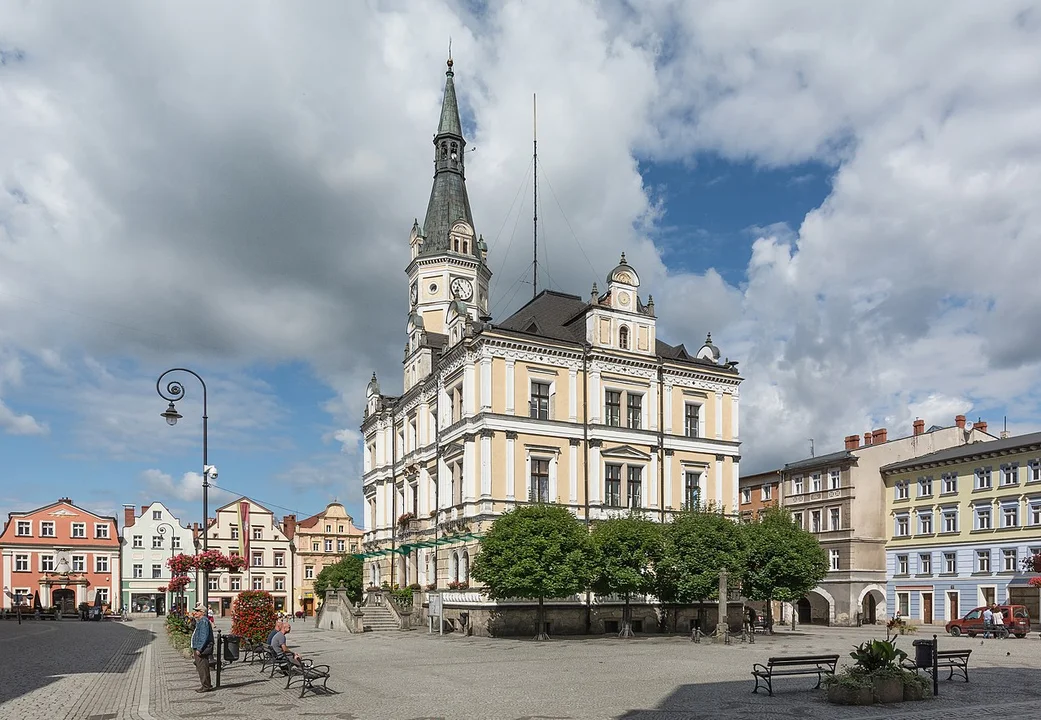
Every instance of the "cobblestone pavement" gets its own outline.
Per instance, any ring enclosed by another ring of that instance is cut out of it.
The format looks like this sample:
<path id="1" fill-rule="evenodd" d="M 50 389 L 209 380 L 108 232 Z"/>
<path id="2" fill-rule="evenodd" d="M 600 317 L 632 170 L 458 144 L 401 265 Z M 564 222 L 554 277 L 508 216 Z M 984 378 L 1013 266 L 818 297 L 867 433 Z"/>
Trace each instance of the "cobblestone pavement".
<path id="1" fill-rule="evenodd" d="M 941 648 L 971 648 L 970 683 L 940 681 L 940 698 L 920 703 L 854 708 L 827 705 L 808 678 L 779 679 L 774 697 L 751 693 L 750 666 L 772 655 L 832 651 L 846 657 L 853 644 L 885 634 L 874 629 L 817 629 L 757 638 L 755 645 L 692 644 L 684 637 L 566 638 L 538 644 L 527 640 L 429 636 L 425 631 L 352 635 L 320 631 L 297 621 L 289 643 L 316 662 L 332 664 L 331 694 L 299 696 L 299 690 L 285 690 L 285 681 L 261 675 L 259 665 L 233 664 L 223 672 L 221 690 L 198 695 L 198 680 L 193 664 L 171 648 L 158 621 L 86 623 L 76 621 L 15 623 L 0 621 L 0 643 L 13 662 L 0 664 L 0 719 L 155 720 L 204 717 L 272 719 L 285 717 L 398 720 L 473 718 L 491 720 L 564 719 L 675 720 L 719 718 L 774 719 L 943 720 L 997 714 L 1005 720 L 1036 719 L 1041 687 L 1032 682 L 1041 668 L 1041 642 L 1035 632 L 1028 639 L 990 640 L 940 637 Z M 900 645 L 911 651 L 911 637 L 901 639 Z"/>

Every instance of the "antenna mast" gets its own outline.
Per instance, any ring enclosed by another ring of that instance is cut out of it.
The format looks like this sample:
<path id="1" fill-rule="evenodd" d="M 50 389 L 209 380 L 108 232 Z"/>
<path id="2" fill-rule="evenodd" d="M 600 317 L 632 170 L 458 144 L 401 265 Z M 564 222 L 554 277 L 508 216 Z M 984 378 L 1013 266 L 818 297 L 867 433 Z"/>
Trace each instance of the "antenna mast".
<path id="1" fill-rule="evenodd" d="M 536 96 L 533 92 L 533 298 L 537 296 L 538 278 L 537 279 L 538 267 L 537 208 L 537 112 Z"/>

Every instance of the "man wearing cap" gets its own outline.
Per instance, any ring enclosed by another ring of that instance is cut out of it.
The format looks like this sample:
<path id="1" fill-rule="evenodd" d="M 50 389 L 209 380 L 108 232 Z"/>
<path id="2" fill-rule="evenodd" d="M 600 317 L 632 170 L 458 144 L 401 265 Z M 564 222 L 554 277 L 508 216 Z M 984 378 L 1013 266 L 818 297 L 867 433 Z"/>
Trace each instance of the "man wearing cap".
<path id="1" fill-rule="evenodd" d="M 208 692 L 213 690 L 211 682 L 209 661 L 213 651 L 214 640 L 212 626 L 207 617 L 207 608 L 201 603 L 195 606 L 193 613 L 195 620 L 195 625 L 190 644 L 193 652 L 194 660 L 200 678 L 201 688 L 197 692 Z"/>

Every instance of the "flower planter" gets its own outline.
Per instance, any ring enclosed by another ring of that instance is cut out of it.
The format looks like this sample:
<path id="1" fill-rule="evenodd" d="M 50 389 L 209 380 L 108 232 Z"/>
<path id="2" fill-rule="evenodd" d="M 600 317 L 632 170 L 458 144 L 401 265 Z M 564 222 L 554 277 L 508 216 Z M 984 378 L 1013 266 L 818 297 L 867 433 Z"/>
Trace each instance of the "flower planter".
<path id="1" fill-rule="evenodd" d="M 850 687 L 837 684 L 833 684 L 828 687 L 827 694 L 828 703 L 844 705 L 871 705 L 874 701 L 873 691 L 871 686 L 859 687 Z"/>
<path id="2" fill-rule="evenodd" d="M 872 688 L 875 698 L 879 703 L 888 704 L 902 702 L 904 698 L 904 685 L 901 677 L 875 677 L 872 681 Z"/>
<path id="3" fill-rule="evenodd" d="M 926 695 L 925 688 L 921 685 L 917 683 L 905 684 L 903 687 L 903 701 L 920 701 L 924 700 Z"/>

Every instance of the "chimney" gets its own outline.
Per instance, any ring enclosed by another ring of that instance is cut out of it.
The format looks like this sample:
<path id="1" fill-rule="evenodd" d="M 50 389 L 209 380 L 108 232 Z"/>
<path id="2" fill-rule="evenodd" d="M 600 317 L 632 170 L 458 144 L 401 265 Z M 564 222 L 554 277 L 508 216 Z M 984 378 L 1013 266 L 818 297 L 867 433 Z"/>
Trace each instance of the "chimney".
<path id="1" fill-rule="evenodd" d="M 878 444 L 885 443 L 887 439 L 887 428 L 881 428 L 873 431 L 872 434 L 872 444 Z"/>
<path id="2" fill-rule="evenodd" d="M 955 420 L 956 426 L 961 429 L 964 429 L 966 424 L 966 419 L 964 415 L 956 415 Z"/>
<path id="3" fill-rule="evenodd" d="M 135 524 L 136 519 L 135 514 L 135 507 L 132 505 L 124 505 L 124 528 L 129 527 Z"/>
<path id="4" fill-rule="evenodd" d="M 282 529 L 287 538 L 291 540 L 294 539 L 297 519 L 295 514 L 290 514 L 283 517 Z"/>
<path id="5" fill-rule="evenodd" d="M 58 499 L 58 502 L 65 503 L 72 505 L 72 500 L 68 497 L 62 497 Z"/>
<path id="6" fill-rule="evenodd" d="M 872 445 L 872 432 L 867 432 L 863 434 L 864 444 L 865 447 Z"/>
<path id="7" fill-rule="evenodd" d="M 859 448 L 860 444 L 860 436 L 855 434 L 853 435 L 845 436 L 845 450 L 854 450 Z"/>
<path id="8" fill-rule="evenodd" d="M 917 436 L 924 433 L 925 425 L 925 421 L 921 419 L 916 419 L 913 424 L 913 435 Z"/>
<path id="9" fill-rule="evenodd" d="M 981 431 L 986 434 L 988 425 L 986 421 L 982 421 L 980 420 L 973 424 L 972 429 Z"/>

